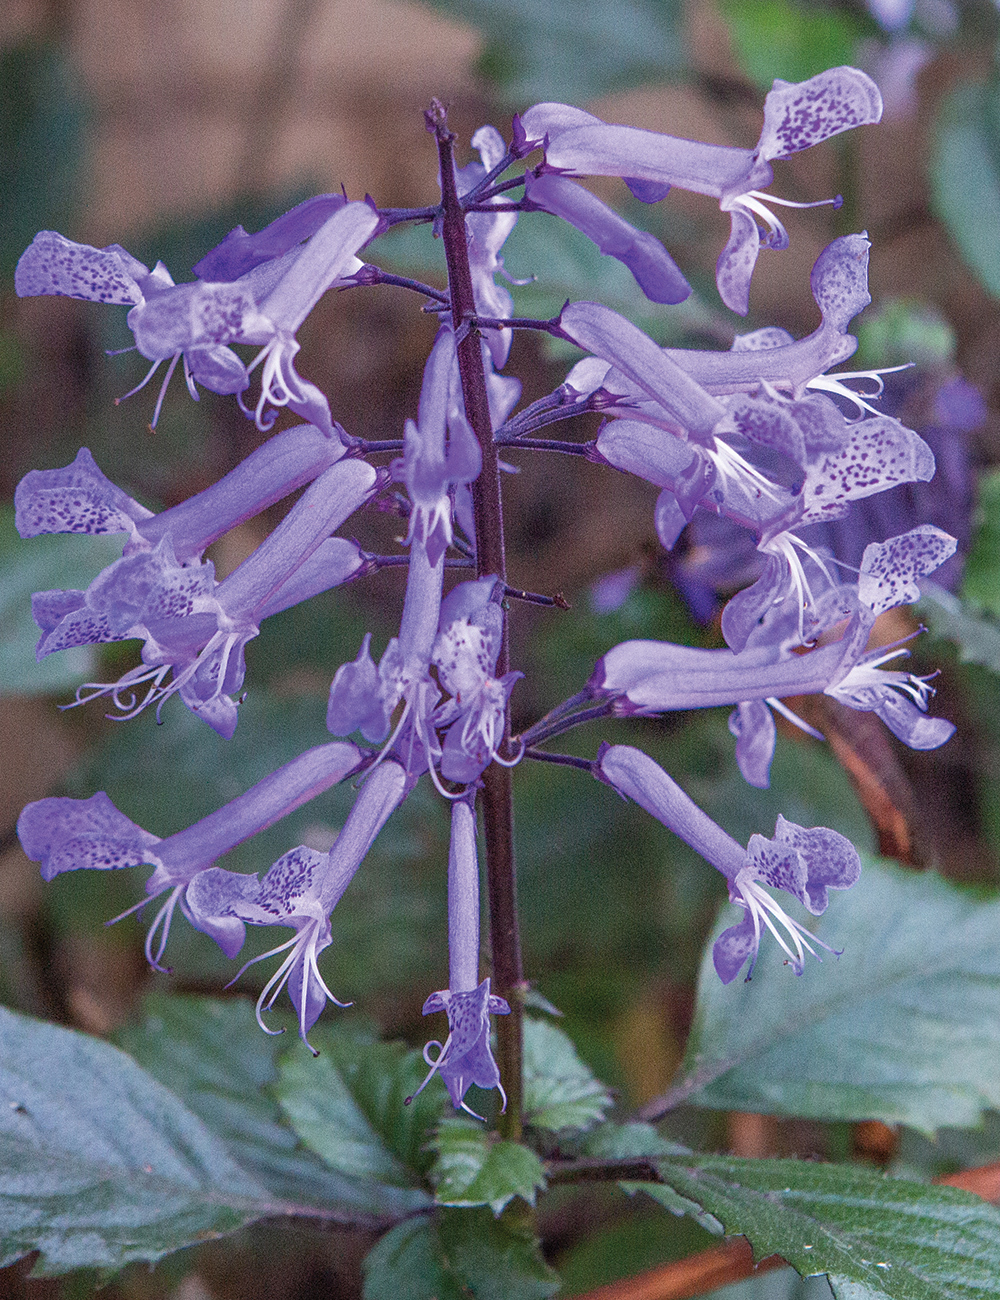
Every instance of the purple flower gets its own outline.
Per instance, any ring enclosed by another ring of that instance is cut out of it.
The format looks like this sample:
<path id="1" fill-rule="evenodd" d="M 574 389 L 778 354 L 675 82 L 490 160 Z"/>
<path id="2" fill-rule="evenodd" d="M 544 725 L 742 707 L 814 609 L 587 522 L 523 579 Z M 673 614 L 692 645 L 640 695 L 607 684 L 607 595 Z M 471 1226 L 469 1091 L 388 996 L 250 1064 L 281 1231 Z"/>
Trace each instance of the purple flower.
<path id="1" fill-rule="evenodd" d="M 237 979 L 249 966 L 280 953 L 288 953 L 257 999 L 256 1015 L 261 1028 L 272 1034 L 262 1020 L 262 1011 L 271 1009 L 285 984 L 298 1016 L 300 1034 L 304 1042 L 328 999 L 344 1006 L 330 991 L 318 970 L 318 956 L 331 942 L 330 916 L 385 822 L 410 791 L 414 782 L 397 762 L 386 761 L 368 772 L 341 832 L 329 853 L 322 854 L 300 845 L 275 862 L 262 879 L 213 867 L 194 875 L 184 895 L 191 924 L 211 936 L 230 958 L 242 948 L 246 924 L 291 926 L 295 932 L 292 938 L 245 964 L 233 979 Z"/>
<path id="2" fill-rule="evenodd" d="M 362 562 L 357 546 L 328 536 L 375 491 L 377 472 L 361 460 L 341 460 L 329 468 L 311 486 L 262 545 L 222 582 L 216 584 L 212 562 L 178 563 L 167 531 L 153 550 L 133 552 L 107 567 L 85 591 L 48 591 L 33 596 L 32 612 L 43 634 L 36 650 L 38 658 L 67 647 L 142 637 L 144 662 L 114 683 L 87 683 L 77 691 L 77 703 L 105 694 L 126 719 L 154 703 L 158 709 L 175 692 L 191 710 L 225 736 L 231 736 L 236 726 L 236 704 L 230 696 L 241 687 L 244 674 L 243 647 L 257 634 L 260 620 L 357 572 Z M 319 565 L 312 562 L 317 551 L 323 551 Z"/>
<path id="3" fill-rule="evenodd" d="M 18 485 L 15 496 L 17 530 L 23 539 L 50 533 L 108 534 L 119 532 L 128 534 L 124 554 L 153 549 L 169 534 L 175 559 L 183 563 L 200 558 L 205 549 L 223 534 L 318 477 L 344 455 L 340 441 L 326 437 L 313 425 L 299 424 L 276 434 L 216 483 L 179 504 L 154 515 L 106 478 L 87 449 L 82 447 L 73 463 L 65 468 L 29 472 Z"/>
<path id="4" fill-rule="evenodd" d="M 151 272 L 117 244 L 101 250 L 67 240 L 53 231 L 41 232 L 19 260 L 14 285 L 19 296 L 54 294 L 132 306 L 127 319 L 139 352 L 154 363 L 140 387 L 149 381 L 163 362 L 169 363 L 152 422 L 155 427 L 168 381 L 181 357 L 190 393 L 197 399 L 196 382 L 217 393 L 240 394 L 249 386 L 249 372 L 262 364 L 261 395 L 254 413 L 261 429 L 270 429 L 276 414 L 266 408 L 287 406 L 331 437 L 338 437 L 324 394 L 297 374 L 293 361 L 299 346 L 293 335 L 325 291 L 361 268 L 355 252 L 371 238 L 380 220 L 369 204 L 355 203 L 339 206 L 300 247 L 292 247 L 280 256 L 256 265 L 239 277 L 214 283 L 201 280 L 176 286 L 161 262 Z M 248 369 L 228 345 L 236 342 L 263 346 Z"/>
<path id="5" fill-rule="evenodd" d="M 441 751 L 440 768 L 443 777 L 464 784 L 475 780 L 491 761 L 506 763 L 497 753 L 503 737 L 507 703 L 514 684 L 523 674 L 515 670 L 498 679 L 493 676 L 502 641 L 503 614 L 499 601 L 504 587 L 490 576 L 455 586 L 442 603 L 439 632 L 431 655 L 442 688 L 452 697 L 436 708 L 433 721 L 436 728 L 447 731 Z"/>
<path id="6" fill-rule="evenodd" d="M 494 215 L 484 212 L 470 212 L 466 218 L 467 243 L 474 298 L 477 314 L 487 318 L 510 318 L 513 308 L 513 301 L 508 291 L 496 283 L 497 274 L 506 276 L 501 250 L 517 221 L 517 212 L 501 211 Z M 480 154 L 481 162 L 471 162 L 457 172 L 457 187 L 460 195 L 468 194 L 506 155 L 506 146 L 500 133 L 493 126 L 482 126 L 472 137 L 472 144 Z M 512 339 L 512 330 L 483 330 L 493 365 L 501 368 L 507 361 Z M 492 202 L 503 202 L 503 196 L 499 196 Z"/>
<path id="7" fill-rule="evenodd" d="M 582 111 L 551 103 L 535 105 L 519 119 L 527 139 L 543 145 L 547 166 L 572 175 L 609 175 L 626 177 L 637 196 L 650 202 L 663 197 L 671 185 L 715 197 L 731 216 L 731 237 L 718 261 L 716 279 L 723 302 L 742 315 L 747 313 L 750 280 L 760 247 L 783 248 L 788 244 L 787 231 L 766 205 L 761 189 L 774 179 L 770 164 L 854 127 L 879 121 L 883 107 L 876 83 L 856 68 L 843 67 L 828 70 L 798 85 L 776 80 L 765 100 L 763 129 L 755 150 L 708 145 L 621 125 L 607 124 Z"/>
<path id="8" fill-rule="evenodd" d="M 448 880 L 449 912 L 449 988 L 431 994 L 424 1003 L 423 1015 L 444 1011 L 448 1018 L 449 1033 L 443 1045 L 436 1039 L 425 1045 L 424 1058 L 431 1069 L 414 1095 L 418 1095 L 436 1073 L 444 1080 L 454 1107 L 482 1120 L 463 1100 L 470 1085 L 501 1091 L 502 1109 L 506 1109 L 506 1096 L 489 1043 L 491 1014 L 509 1014 L 510 1008 L 506 1000 L 490 993 L 490 978 L 478 982 L 479 938 L 479 878 L 476 848 L 475 811 L 470 799 L 460 799 L 453 804 Z"/>
<path id="9" fill-rule="evenodd" d="M 730 901 L 744 909 L 744 919 L 721 935 L 712 951 L 716 970 L 724 984 L 732 981 L 749 958 L 751 976 L 764 927 L 774 935 L 796 973 L 801 974 L 806 950 L 819 958 L 812 944 L 833 951 L 788 915 L 763 886 L 790 892 L 814 915 L 820 915 L 828 905 L 828 889 L 849 889 L 860 877 L 860 858 L 846 837 L 826 828 L 803 828 L 779 816 L 773 840 L 754 834 L 745 850 L 702 811 L 651 758 L 631 746 L 601 746 L 593 774 L 639 804 L 691 846 L 728 878 Z"/>
<path id="10" fill-rule="evenodd" d="M 425 367 L 421 391 L 417 423 L 406 420 L 403 460 L 396 463 L 397 471 L 406 484 L 412 505 L 407 542 L 418 540 L 426 549 L 431 563 L 435 565 L 452 540 L 452 503 L 449 489 L 458 484 L 466 484 L 477 478 L 483 465 L 479 444 L 466 418 L 461 390 L 454 333 L 449 326 L 443 326 L 439 331 Z"/>
<path id="11" fill-rule="evenodd" d="M 537 172 L 530 171 L 525 174 L 525 192 L 526 206 L 543 210 L 568 221 L 594 242 L 602 254 L 616 258 L 630 270 L 646 297 L 655 302 L 673 304 L 684 301 L 691 294 L 691 287 L 662 243 L 652 234 L 638 229 L 588 191 L 564 176 L 545 171 L 544 167 Z"/>
<path id="12" fill-rule="evenodd" d="M 854 709 L 876 712 L 899 739 L 914 749 L 932 749 L 946 742 L 956 730 L 951 722 L 925 716 L 933 692 L 928 681 L 899 670 L 883 670 L 881 665 L 908 652 L 903 644 L 865 653 L 875 615 L 891 605 L 869 607 L 860 601 L 856 588 L 845 585 L 835 591 L 815 629 L 817 633 L 846 617 L 850 619 L 840 639 L 804 654 L 789 653 L 799 637 L 781 635 L 786 625 L 779 620 L 755 645 L 737 654 L 727 650 L 707 650 L 639 639 L 616 645 L 598 661 L 582 699 L 614 698 L 614 713 L 623 716 L 735 704 L 728 726 L 737 740 L 736 755 L 742 774 L 750 784 L 766 788 L 776 735 L 771 708 L 819 739 L 823 738 L 779 701 L 785 696 L 825 693 Z M 917 540 L 907 536 L 870 549 L 869 568 L 873 574 L 890 564 L 887 557 L 902 552 L 899 581 L 884 599 L 916 598 L 908 588 L 900 595 L 903 577 L 946 553 L 951 539 L 928 526 Z M 797 610 L 789 620 L 793 629 L 797 624 Z"/>
<path id="13" fill-rule="evenodd" d="M 215 812 L 164 840 L 146 831 L 117 810 L 105 792 L 98 793 L 85 800 L 57 797 L 30 803 L 23 809 L 16 829 L 26 855 L 41 864 L 41 876 L 47 881 L 64 872 L 85 869 L 109 870 L 149 863 L 156 868 L 146 884 L 147 899 L 139 907 L 169 888 L 171 894 L 158 911 L 146 938 L 146 954 L 151 965 L 159 971 L 175 906 L 191 919 L 183 894 L 190 881 L 232 848 L 262 831 L 352 773 L 360 764 L 362 753 L 352 743 L 334 742 L 306 751 Z"/>

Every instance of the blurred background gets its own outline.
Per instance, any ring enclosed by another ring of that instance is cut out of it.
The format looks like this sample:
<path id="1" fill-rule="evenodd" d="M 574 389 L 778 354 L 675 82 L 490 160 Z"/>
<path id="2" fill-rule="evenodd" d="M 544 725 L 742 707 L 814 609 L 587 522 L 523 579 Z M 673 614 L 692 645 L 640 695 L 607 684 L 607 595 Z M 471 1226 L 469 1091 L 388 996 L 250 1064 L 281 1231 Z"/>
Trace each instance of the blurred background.
<path id="1" fill-rule="evenodd" d="M 161 258 L 177 280 L 237 222 L 254 231 L 309 194 L 339 189 L 392 206 L 435 202 L 437 160 L 421 114 L 433 95 L 445 102 L 462 143 L 485 121 L 509 133 L 511 112 L 547 98 L 581 104 L 604 118 L 716 143 L 753 147 L 771 79 L 801 80 L 832 64 L 857 63 L 879 81 L 886 120 L 776 165 L 774 193 L 802 201 L 843 194 L 843 207 L 787 213 L 791 249 L 760 257 L 746 322 L 721 307 L 712 275 L 729 223 L 710 200 L 679 193 L 645 208 L 613 179 L 593 188 L 665 242 L 697 291 L 681 308 L 647 304 L 624 269 L 542 214 L 522 218 L 505 251 L 519 314 L 551 315 L 567 297 L 601 298 L 667 343 L 728 347 L 735 332 L 775 324 L 802 336 L 819 323 L 807 276 L 818 253 L 834 235 L 866 229 L 872 239 L 871 306 L 856 323 L 859 367 L 918 362 L 889 383 L 884 403 L 935 446 L 940 474 L 928 488 L 893 499 L 892 519 L 939 523 L 960 538 L 962 557 L 940 580 L 963 595 L 975 635 L 931 598 L 884 629 L 888 641 L 925 621 L 913 671 L 942 670 L 934 710 L 959 724 L 957 738 L 931 755 L 907 752 L 873 719 L 822 700 L 801 702 L 828 745 L 782 728 L 770 790 L 750 790 L 737 773 L 724 710 L 580 732 L 565 747 L 592 757 L 600 740 L 640 740 L 737 839 L 772 831 L 776 815 L 839 829 L 861 848 L 995 890 L 1000 866 L 1000 475 L 1000 77 L 996 65 L 1000 16 L 991 0 L 850 3 L 768 0 L 6 0 L 0 12 L 0 493 L 7 502 L 27 470 L 64 465 L 85 445 L 112 479 L 153 509 L 177 503 L 233 468 L 262 438 L 230 400 L 204 394 L 196 406 L 176 380 L 152 433 L 153 387 L 115 405 L 141 378 L 146 363 L 129 352 L 124 310 L 56 298 L 17 300 L 12 287 L 15 261 L 39 228 L 99 246 L 118 242 L 149 265 Z M 17 538 L 8 507 L 0 517 L 0 996 L 13 1007 L 107 1036 L 124 1030 L 150 991 L 217 993 L 234 971 L 208 939 L 177 926 L 168 953 L 172 978 L 147 971 L 140 923 L 101 924 L 141 898 L 141 878 L 67 876 L 44 888 L 13 834 L 22 804 L 49 794 L 106 791 L 127 815 L 162 837 L 213 810 L 304 748 L 322 741 L 328 681 L 372 627 L 378 652 L 398 619 L 403 582 L 391 571 L 271 620 L 248 649 L 248 694 L 235 740 L 225 743 L 175 702 L 126 724 L 105 721 L 100 706 L 58 712 L 83 680 L 112 680 L 136 660 L 134 644 L 60 654 L 34 666 L 31 591 L 83 586 L 118 553 L 111 538 Z M 571 770 L 523 765 L 515 774 L 526 970 L 627 1114 L 668 1087 L 689 1030 L 700 955 L 724 891 L 714 872 L 656 825 Z M 582 685 L 605 648 L 632 635 L 719 646 L 718 613 L 727 594 L 750 579 L 731 540 L 699 524 L 666 556 L 652 532 L 654 488 L 573 459 L 514 455 L 507 500 L 511 583 L 568 600 L 571 610 L 514 609 L 515 725 L 528 722 Z M 426 793 L 404 805 L 339 907 L 324 970 L 331 987 L 389 1034 L 422 1042 L 421 1002 L 444 981 L 446 816 Z M 335 418 L 359 436 L 395 439 L 414 410 L 434 325 L 403 291 L 383 287 L 328 295 L 301 331 L 300 370 L 328 393 Z M 108 1297 L 357 1296 L 365 1234 L 268 1225 L 113 1279 Z M 936 1147 L 879 1125 L 823 1125 L 681 1109 L 667 1122 L 670 1136 L 740 1153 L 853 1158 L 932 1173 L 1000 1157 L 1000 1128 L 943 1138 Z M 540 1229 L 570 1296 L 710 1243 L 707 1233 L 650 1207 L 623 1218 L 620 1192 L 551 1203 Z M 257 872 L 297 841 L 328 848 L 351 793 L 335 790 L 224 862 Z M 533 400 L 561 382 L 571 356 L 522 333 L 508 366 Z M 371 261 L 441 283 L 441 256 L 425 227 L 376 242 Z M 30 1260 L 0 1272 L 0 1296 L 89 1295 L 96 1278 L 27 1281 Z M 220 574 L 234 567 L 277 521 L 287 504 L 225 537 L 211 552 Z M 365 547 L 392 550 L 402 521 L 372 510 L 356 524 Z M 778 1272 L 742 1285 L 782 1300 L 794 1284 Z M 876 507 L 856 514 L 854 536 L 887 535 Z"/>

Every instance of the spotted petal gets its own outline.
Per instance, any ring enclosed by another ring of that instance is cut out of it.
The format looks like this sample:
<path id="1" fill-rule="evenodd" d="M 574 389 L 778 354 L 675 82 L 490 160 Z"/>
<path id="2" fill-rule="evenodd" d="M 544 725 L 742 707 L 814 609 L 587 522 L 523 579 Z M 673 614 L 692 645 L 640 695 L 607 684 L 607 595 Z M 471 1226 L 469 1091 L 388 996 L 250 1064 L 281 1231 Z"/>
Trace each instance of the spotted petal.
<path id="1" fill-rule="evenodd" d="M 85 868 L 108 870 L 148 863 L 155 865 L 160 861 L 153 850 L 161 838 L 144 830 L 119 811 L 104 791 L 83 800 L 61 797 L 44 799 L 27 805 L 18 820 L 18 834 L 26 855 L 41 864 L 41 876 L 48 881 L 63 872 Z"/>
<path id="2" fill-rule="evenodd" d="M 866 74 L 852 67 L 842 66 L 827 70 L 801 83 L 790 83 L 777 78 L 765 100 L 763 129 L 757 147 L 758 156 L 768 161 L 789 156 L 855 127 L 878 122 L 882 113 L 882 99 L 877 86 Z"/>
<path id="3" fill-rule="evenodd" d="M 871 543 L 865 548 L 859 580 L 859 596 L 876 614 L 905 603 L 913 603 L 921 597 L 917 579 L 935 570 L 956 551 L 957 540 L 934 525 L 922 525 L 883 543 Z"/>

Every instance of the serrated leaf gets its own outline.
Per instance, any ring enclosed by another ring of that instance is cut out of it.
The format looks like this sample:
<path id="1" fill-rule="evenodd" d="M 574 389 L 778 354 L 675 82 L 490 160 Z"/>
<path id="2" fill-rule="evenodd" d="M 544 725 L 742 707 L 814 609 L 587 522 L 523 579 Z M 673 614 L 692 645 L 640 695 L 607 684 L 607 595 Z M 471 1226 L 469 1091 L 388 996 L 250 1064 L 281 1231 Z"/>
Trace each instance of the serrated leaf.
<path id="1" fill-rule="evenodd" d="M 524 1023 L 524 1118 L 527 1125 L 552 1131 L 585 1129 L 602 1119 L 612 1100 L 609 1091 L 580 1059 L 567 1035 L 551 1023 L 527 1018 Z"/>
<path id="2" fill-rule="evenodd" d="M 930 164 L 933 206 L 970 268 L 993 295 L 1000 297 L 1000 136 L 1000 82 L 995 78 L 984 84 L 960 84 L 941 103 Z"/>
<path id="3" fill-rule="evenodd" d="M 642 81 L 661 81 L 669 71 L 678 69 L 683 63 L 683 47 L 680 32 L 681 6 L 677 0 L 594 0 L 583 7 L 572 0 L 430 0 L 434 7 L 451 16 L 465 19 L 483 33 L 485 43 L 478 67 L 506 99 L 522 109 L 534 101 L 554 99 L 577 103 L 615 89 L 626 88 Z"/>
<path id="4" fill-rule="evenodd" d="M 158 1080 L 171 1089 L 224 1142 L 231 1155 L 271 1191 L 286 1200 L 336 1213 L 344 1220 L 360 1221 L 406 1214 L 415 1207 L 413 1193 L 383 1186 L 371 1179 L 342 1176 L 301 1145 L 292 1129 L 282 1122 L 281 1109 L 269 1091 L 278 1079 L 276 1057 L 288 1046 L 284 1039 L 261 1034 L 249 1001 L 153 995 L 146 1002 L 143 1023 L 120 1032 L 118 1043 Z"/>
<path id="5" fill-rule="evenodd" d="M 958 648 L 960 662 L 974 663 L 1000 674 L 1000 623 L 994 617 L 988 616 L 944 589 L 926 581 L 921 584 L 921 596 L 918 611 L 933 636 L 953 642 Z"/>
<path id="6" fill-rule="evenodd" d="M 33 1020 L 0 1007 L 0 1267 L 29 1252 L 40 1251 L 36 1272 L 53 1274 L 81 1268 L 115 1268 L 133 1260 L 153 1260 L 195 1242 L 224 1234 L 262 1217 L 286 1212 L 288 1207 L 231 1158 L 224 1144 L 172 1093 L 117 1048 L 77 1032 Z"/>
<path id="7" fill-rule="evenodd" d="M 581 1145 L 581 1153 L 592 1158 L 611 1160 L 688 1154 L 686 1148 L 662 1138 L 651 1125 L 639 1122 L 618 1123 L 606 1122 L 588 1134 Z M 674 1214 L 689 1216 L 714 1235 L 719 1235 L 723 1230 L 722 1225 L 713 1217 L 688 1198 L 680 1196 L 673 1188 L 664 1184 L 626 1180 L 619 1184 L 628 1193 L 644 1192 Z"/>
<path id="8" fill-rule="evenodd" d="M 365 1260 L 364 1300 L 468 1300 L 470 1295 L 479 1300 L 544 1300 L 559 1288 L 558 1276 L 544 1261 L 532 1229 L 510 1210 L 498 1219 L 487 1209 L 440 1209 L 436 1214 L 397 1225 L 380 1240 Z"/>
<path id="9" fill-rule="evenodd" d="M 414 1187 L 415 1176 L 389 1151 L 356 1102 L 342 1075 L 328 1056 L 315 1058 L 306 1051 L 292 1050 L 283 1056 L 276 1092 L 286 1117 L 303 1142 L 332 1168 L 343 1174 L 370 1179 L 396 1187 Z"/>
<path id="10" fill-rule="evenodd" d="M 420 1094 L 415 1096 L 427 1070 L 420 1053 L 397 1043 L 377 1043 L 334 1027 L 320 1025 L 309 1038 L 321 1055 L 314 1059 L 299 1042 L 280 1061 L 280 1079 L 275 1089 L 283 1110 L 299 1137 L 333 1168 L 346 1173 L 364 1170 L 387 1185 L 407 1188 L 414 1208 L 431 1203 L 429 1195 L 420 1188 L 420 1176 L 430 1164 L 429 1139 L 441 1116 L 445 1090 L 437 1079 Z"/>
<path id="11" fill-rule="evenodd" d="M 717 1156 L 666 1157 L 657 1162 L 662 1177 L 675 1192 L 696 1202 L 723 1223 L 727 1233 L 747 1236 L 758 1259 L 778 1253 L 804 1275 L 827 1273 L 837 1300 L 872 1300 L 872 1296 L 898 1300 L 982 1300 L 1000 1295 L 1000 1210 L 958 1189 L 888 1178 L 862 1166 L 830 1165 L 794 1160 L 745 1159 Z"/>
<path id="12" fill-rule="evenodd" d="M 930 873 L 920 873 L 866 860 L 858 885 L 832 898 L 827 913 L 810 922 L 823 942 L 844 953 L 838 960 L 824 953 L 822 965 L 810 959 L 799 979 L 783 964 L 781 950 L 765 936 L 752 981 L 722 985 L 714 971 L 709 943 L 701 971 L 694 1024 L 681 1072 L 664 1105 L 686 1100 L 705 1106 L 825 1119 L 878 1119 L 930 1133 L 940 1127 L 975 1125 L 985 1109 L 1000 1103 L 1000 1079 L 995 1068 L 1000 1041 L 1000 901 L 984 901 Z M 715 933 L 734 922 L 734 913 L 726 908 Z"/>
<path id="13" fill-rule="evenodd" d="M 533 1151 L 516 1141 L 499 1140 L 475 1121 L 456 1116 L 443 1119 L 433 1144 L 437 1157 L 430 1174 L 439 1204 L 458 1207 L 489 1206 L 496 1215 L 516 1196 L 534 1206 L 536 1190 L 545 1188 L 545 1180 L 541 1161 Z"/>
<path id="14" fill-rule="evenodd" d="M 39 694 L 64 690 L 79 683 L 95 671 L 96 657 L 93 647 L 77 647 L 48 656 L 39 663 L 35 660 L 35 647 L 41 634 L 31 615 L 31 596 L 34 592 L 56 589 L 85 589 L 104 567 L 122 555 L 122 537 L 47 535 L 22 541 L 15 530 L 13 508 L 0 510 L 0 694 Z"/>

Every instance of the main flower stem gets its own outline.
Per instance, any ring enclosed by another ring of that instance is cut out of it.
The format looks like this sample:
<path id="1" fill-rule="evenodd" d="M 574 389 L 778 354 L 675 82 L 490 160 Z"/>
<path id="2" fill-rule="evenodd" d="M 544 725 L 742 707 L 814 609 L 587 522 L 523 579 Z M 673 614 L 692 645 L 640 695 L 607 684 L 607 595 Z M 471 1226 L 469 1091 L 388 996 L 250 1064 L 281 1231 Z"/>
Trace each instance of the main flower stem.
<path id="1" fill-rule="evenodd" d="M 427 115 L 428 128 L 434 132 L 440 159 L 443 220 L 442 226 L 460 374 L 466 415 L 482 449 L 482 471 L 472 486 L 476 528 L 477 576 L 494 575 L 506 584 L 506 564 L 498 451 L 490 414 L 479 332 L 468 324 L 476 311 L 468 253 L 465 215 L 458 197 L 454 163 L 454 136 L 448 128 L 446 110 L 436 99 Z M 481 801 L 485 839 L 494 991 L 510 1003 L 511 1015 L 497 1018 L 498 1063 L 508 1098 L 507 1111 L 500 1121 L 505 1137 L 519 1139 L 522 1126 L 522 1022 L 524 983 L 519 934 L 513 836 L 513 808 L 510 770 L 494 762 L 483 773 Z M 502 644 L 495 671 L 498 678 L 509 672 L 509 645 L 505 618 Z M 509 715 L 505 723 L 504 748 L 509 744 Z"/>

